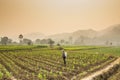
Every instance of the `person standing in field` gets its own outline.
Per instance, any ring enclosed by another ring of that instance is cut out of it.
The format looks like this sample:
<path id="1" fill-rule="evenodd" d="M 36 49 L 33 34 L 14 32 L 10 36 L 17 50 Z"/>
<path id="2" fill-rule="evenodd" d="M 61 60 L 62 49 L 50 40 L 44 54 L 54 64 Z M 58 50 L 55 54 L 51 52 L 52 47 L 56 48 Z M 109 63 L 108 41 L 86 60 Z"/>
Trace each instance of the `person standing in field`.
<path id="1" fill-rule="evenodd" d="M 66 64 L 67 52 L 66 53 L 63 49 L 62 53 L 63 61 L 64 61 L 64 65 L 66 65 Z"/>

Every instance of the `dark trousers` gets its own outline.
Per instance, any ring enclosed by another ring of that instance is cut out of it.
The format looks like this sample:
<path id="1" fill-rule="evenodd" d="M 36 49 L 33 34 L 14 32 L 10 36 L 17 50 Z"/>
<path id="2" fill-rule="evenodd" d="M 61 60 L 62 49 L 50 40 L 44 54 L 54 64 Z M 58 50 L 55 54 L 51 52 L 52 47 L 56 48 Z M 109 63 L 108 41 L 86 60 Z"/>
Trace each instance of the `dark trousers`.
<path id="1" fill-rule="evenodd" d="M 64 64 L 66 65 L 66 57 L 63 57 Z"/>

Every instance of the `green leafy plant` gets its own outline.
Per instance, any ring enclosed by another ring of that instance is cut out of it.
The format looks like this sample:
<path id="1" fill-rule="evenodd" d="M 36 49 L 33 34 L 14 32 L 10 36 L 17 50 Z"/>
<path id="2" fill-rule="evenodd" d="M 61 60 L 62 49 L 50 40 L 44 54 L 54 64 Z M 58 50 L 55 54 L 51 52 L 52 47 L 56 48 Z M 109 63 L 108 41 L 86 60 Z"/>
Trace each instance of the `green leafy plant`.
<path id="1" fill-rule="evenodd" d="M 3 77 L 3 73 L 1 71 L 0 73 L 0 79 L 4 78 Z"/>

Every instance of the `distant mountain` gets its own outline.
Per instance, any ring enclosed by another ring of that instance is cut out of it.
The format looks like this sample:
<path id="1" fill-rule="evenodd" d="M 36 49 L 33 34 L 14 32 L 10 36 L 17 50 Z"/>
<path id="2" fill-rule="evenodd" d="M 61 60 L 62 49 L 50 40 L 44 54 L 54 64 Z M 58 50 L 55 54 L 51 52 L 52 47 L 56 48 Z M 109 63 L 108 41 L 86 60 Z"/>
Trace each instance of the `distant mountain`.
<path id="1" fill-rule="evenodd" d="M 120 28 L 120 24 L 116 24 L 118 25 L 114 25 L 107 28 L 98 32 L 101 33 L 101 36 L 106 34 L 113 34 L 114 31 L 116 34 L 116 30 L 118 32 Z M 113 33 L 111 33 L 111 32 L 112 32 Z"/>
<path id="2" fill-rule="evenodd" d="M 99 36 L 101 37 L 98 38 L 102 38 L 104 40 L 119 41 L 120 41 L 120 34 L 119 36 L 120 32 L 120 24 L 116 25 L 115 25 L 107 28 L 99 32 L 103 34 Z"/>
<path id="3" fill-rule="evenodd" d="M 79 30 L 72 33 L 73 38 L 77 39 L 78 38 L 81 36 L 92 38 L 96 36 L 97 32 L 97 31 L 90 29 L 86 30 Z"/>
<path id="4" fill-rule="evenodd" d="M 96 31 L 91 29 L 85 30 L 80 30 L 69 33 L 62 33 L 51 35 L 49 35 L 47 36 L 41 33 L 37 32 L 38 33 L 23 34 L 24 38 L 26 38 L 30 39 L 34 41 L 37 39 L 41 39 L 45 38 L 46 39 L 50 38 L 54 40 L 56 42 L 61 42 L 59 41 L 63 40 L 70 43 L 72 42 L 72 44 L 83 45 L 99 45 L 103 44 L 102 45 L 106 44 L 106 42 L 112 43 L 116 45 L 117 45 L 119 44 L 120 46 L 120 34 L 119 36 L 120 32 L 120 24 L 116 25 L 114 25 L 109 27 L 105 29 L 100 31 Z M 16 40 L 18 41 L 18 36 Z"/>
<path id="5" fill-rule="evenodd" d="M 97 44 L 95 45 L 100 44 L 102 44 L 100 45 L 106 44 L 107 41 L 117 44 L 119 43 L 120 45 L 119 41 L 120 43 L 120 34 L 119 36 L 120 32 L 120 24 L 116 25 L 114 25 L 109 27 L 105 29 L 100 31 L 96 31 L 91 29 L 85 30 L 80 30 L 70 33 L 64 33 L 58 34 L 47 36 L 48 39 L 48 37 L 53 39 L 57 41 L 59 41 L 63 39 L 63 40 L 68 41 L 69 41 L 69 38 L 72 37 L 72 42 L 75 44 L 80 44 L 85 45 L 83 44 L 89 45 L 90 43 L 90 45 L 94 44 L 92 45 Z"/>
<path id="6" fill-rule="evenodd" d="M 68 40 L 68 39 L 71 35 L 71 33 L 59 33 L 61 34 L 57 34 L 46 36 L 46 38 L 50 38 L 58 42 L 58 41 L 63 40 Z"/>
<path id="7" fill-rule="evenodd" d="M 35 33 L 23 34 L 25 39 L 26 38 L 33 40 L 33 41 L 37 39 L 41 39 L 45 38 L 45 35 L 41 33 L 37 32 Z"/>
<path id="8" fill-rule="evenodd" d="M 71 37 L 73 41 L 74 41 L 82 36 L 87 37 L 88 37 L 92 38 L 96 36 L 97 32 L 95 30 L 89 29 L 87 30 L 80 30 L 70 33 L 64 33 L 58 34 L 47 36 L 47 38 L 51 38 L 58 41 L 63 40 L 69 41 L 70 36 Z"/>
<path id="9" fill-rule="evenodd" d="M 74 44 L 80 44 L 84 45 L 86 42 L 86 44 L 90 44 L 91 43 L 91 39 L 92 39 L 97 36 L 98 32 L 97 34 L 97 31 L 90 29 L 86 30 L 79 30 L 72 33 L 72 35 L 74 39 Z"/>

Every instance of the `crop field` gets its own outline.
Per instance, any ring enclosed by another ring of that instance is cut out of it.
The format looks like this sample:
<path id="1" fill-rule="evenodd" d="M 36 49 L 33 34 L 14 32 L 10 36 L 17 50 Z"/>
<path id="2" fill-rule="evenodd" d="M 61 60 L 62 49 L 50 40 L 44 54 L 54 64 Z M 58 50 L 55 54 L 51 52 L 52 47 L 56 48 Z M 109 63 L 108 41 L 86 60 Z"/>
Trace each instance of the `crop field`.
<path id="1" fill-rule="evenodd" d="M 44 46 L 4 46 L 0 46 L 0 79 L 3 80 L 12 80 L 13 77 L 13 79 L 22 80 L 70 80 L 75 76 L 79 75 L 80 79 L 81 78 L 89 73 L 90 73 L 108 64 L 116 59 L 116 55 L 118 56 L 120 51 L 120 49 L 119 47 L 115 48 L 111 47 L 89 46 L 71 46 L 73 47 L 68 46 L 64 46 L 65 52 L 66 50 L 68 54 L 67 59 L 67 63 L 66 67 L 63 63 L 62 55 L 62 51 L 57 48 L 48 48 Z M 115 54 L 113 54 L 114 52 Z"/>

